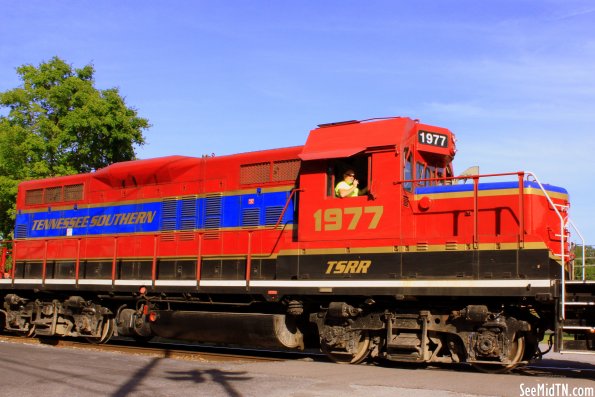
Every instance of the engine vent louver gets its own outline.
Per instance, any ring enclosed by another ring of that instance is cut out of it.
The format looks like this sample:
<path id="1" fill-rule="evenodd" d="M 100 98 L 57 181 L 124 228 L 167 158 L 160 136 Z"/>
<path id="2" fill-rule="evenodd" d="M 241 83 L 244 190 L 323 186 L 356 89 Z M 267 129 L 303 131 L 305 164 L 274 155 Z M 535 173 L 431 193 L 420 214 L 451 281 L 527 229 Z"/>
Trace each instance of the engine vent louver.
<path id="1" fill-rule="evenodd" d="M 174 232 L 176 228 L 177 204 L 177 199 L 164 199 L 163 201 L 161 221 L 160 228 L 162 232 L 161 239 L 163 241 L 174 241 L 175 237 Z"/>
<path id="2" fill-rule="evenodd" d="M 196 196 L 189 196 L 179 199 L 173 198 L 163 199 L 162 212 L 160 227 L 161 231 L 166 233 L 162 234 L 162 241 L 174 241 L 175 237 L 174 232 L 179 232 L 179 239 L 186 241 L 195 239 L 194 231 L 197 227 L 198 216 Z"/>
<path id="3" fill-rule="evenodd" d="M 178 228 L 181 230 L 193 230 L 196 228 L 197 220 L 197 202 L 195 197 L 185 197 L 180 201 L 181 205 L 180 227 Z"/>
<path id="4" fill-rule="evenodd" d="M 274 226 L 278 221 L 281 215 L 283 210 L 283 206 L 270 206 L 266 208 L 265 219 L 265 224 L 268 226 Z"/>
<path id="5" fill-rule="evenodd" d="M 15 233 L 15 237 L 18 238 L 26 238 L 27 236 L 27 226 L 25 225 L 20 224 L 16 226 Z"/>
<path id="6" fill-rule="evenodd" d="M 164 199 L 163 202 L 162 216 L 160 228 L 163 231 L 176 231 L 177 209 L 177 205 L 178 203 L 176 199 Z"/>
<path id="7" fill-rule="evenodd" d="M 222 223 L 223 198 L 221 193 L 214 194 L 210 194 L 206 196 L 205 215 L 205 239 L 216 239 L 220 237 L 220 231 Z"/>
<path id="8" fill-rule="evenodd" d="M 242 226 L 245 227 L 256 227 L 260 225 L 260 208 L 247 208 L 242 210 Z"/>

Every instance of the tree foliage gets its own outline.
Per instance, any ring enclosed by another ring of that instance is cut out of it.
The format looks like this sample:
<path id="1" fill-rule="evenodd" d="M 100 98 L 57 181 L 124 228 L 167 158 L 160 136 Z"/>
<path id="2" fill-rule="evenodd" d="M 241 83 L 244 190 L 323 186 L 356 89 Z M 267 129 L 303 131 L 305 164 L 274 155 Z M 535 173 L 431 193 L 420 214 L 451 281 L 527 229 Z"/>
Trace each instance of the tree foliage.
<path id="1" fill-rule="evenodd" d="M 90 64 L 77 70 L 57 56 L 37 66 L 25 65 L 16 68 L 22 86 L 0 93 L 0 107 L 7 108 L 7 116 L 0 116 L 0 235 L 8 236 L 13 227 L 15 198 L 18 182 L 25 180 L 89 172 L 116 162 L 135 159 L 135 146 L 144 145 L 143 131 L 150 127 L 147 119 L 139 117 L 136 110 L 126 105 L 117 88 L 101 90 L 94 87 L 94 67 Z"/>
<path id="2" fill-rule="evenodd" d="M 585 279 L 590 280 L 595 280 L 595 246 L 585 245 L 585 252 L 584 265 Z M 575 270 L 574 268 L 575 279 L 582 279 L 583 271 L 583 249 L 582 245 L 578 245 L 574 247 L 575 261 Z"/>

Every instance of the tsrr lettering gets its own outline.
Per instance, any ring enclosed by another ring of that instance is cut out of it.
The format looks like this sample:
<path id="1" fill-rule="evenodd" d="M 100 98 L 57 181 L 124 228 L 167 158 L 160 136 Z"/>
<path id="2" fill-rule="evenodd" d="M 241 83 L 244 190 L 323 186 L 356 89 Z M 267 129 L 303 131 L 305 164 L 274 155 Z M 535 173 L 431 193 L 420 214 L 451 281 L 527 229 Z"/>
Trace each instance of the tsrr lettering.
<path id="1" fill-rule="evenodd" d="M 328 261 L 327 264 L 326 274 L 363 274 L 367 273 L 372 263 L 371 260 L 352 260 L 348 261 Z"/>

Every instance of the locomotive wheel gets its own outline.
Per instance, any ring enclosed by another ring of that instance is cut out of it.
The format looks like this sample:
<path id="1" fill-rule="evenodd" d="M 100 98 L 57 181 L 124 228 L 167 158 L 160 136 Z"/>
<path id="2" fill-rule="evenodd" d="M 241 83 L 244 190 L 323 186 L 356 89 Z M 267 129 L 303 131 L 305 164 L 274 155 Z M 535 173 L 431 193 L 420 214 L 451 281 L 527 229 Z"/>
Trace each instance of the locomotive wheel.
<path id="1" fill-rule="evenodd" d="M 86 337 L 87 341 L 94 344 L 101 344 L 105 343 L 113 336 L 115 328 L 115 318 L 109 318 L 105 317 L 102 323 L 101 328 L 102 326 L 101 336 L 97 337 Z"/>
<path id="2" fill-rule="evenodd" d="M 361 334 L 357 344 L 356 352 L 350 352 L 344 349 L 338 350 L 333 350 L 333 348 L 321 341 L 321 350 L 334 362 L 342 364 L 359 364 L 367 358 L 370 352 L 370 345 L 371 341 L 368 333 L 364 331 Z"/>
<path id="3" fill-rule="evenodd" d="M 516 339 L 512 346 L 509 354 L 510 364 L 505 364 L 501 365 L 495 364 L 471 364 L 474 368 L 481 372 L 488 373 L 504 373 L 509 371 L 515 368 L 522 360 L 525 350 L 526 345 L 524 335 Z"/>

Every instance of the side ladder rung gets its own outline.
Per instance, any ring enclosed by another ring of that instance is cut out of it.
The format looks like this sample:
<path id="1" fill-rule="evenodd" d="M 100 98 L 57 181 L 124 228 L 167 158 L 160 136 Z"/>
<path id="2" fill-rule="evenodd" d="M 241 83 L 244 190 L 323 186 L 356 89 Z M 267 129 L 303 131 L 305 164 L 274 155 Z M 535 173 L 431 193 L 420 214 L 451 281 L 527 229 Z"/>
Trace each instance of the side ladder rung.
<path id="1" fill-rule="evenodd" d="M 562 330 L 583 330 L 593 332 L 595 332 L 595 327 L 593 326 L 561 326 Z"/>

